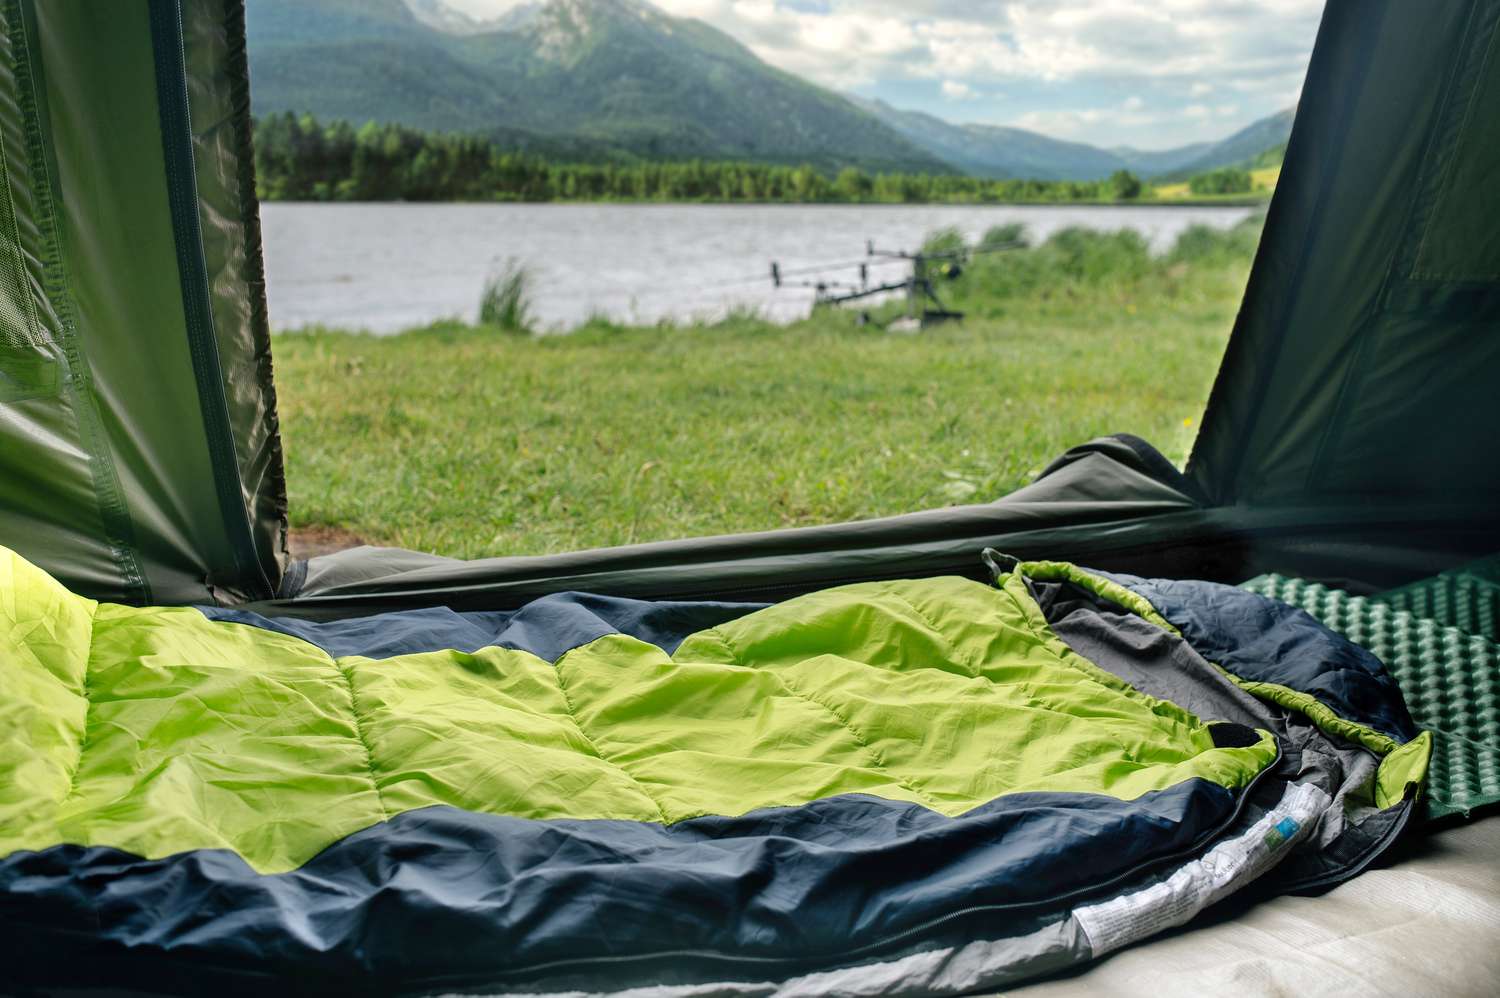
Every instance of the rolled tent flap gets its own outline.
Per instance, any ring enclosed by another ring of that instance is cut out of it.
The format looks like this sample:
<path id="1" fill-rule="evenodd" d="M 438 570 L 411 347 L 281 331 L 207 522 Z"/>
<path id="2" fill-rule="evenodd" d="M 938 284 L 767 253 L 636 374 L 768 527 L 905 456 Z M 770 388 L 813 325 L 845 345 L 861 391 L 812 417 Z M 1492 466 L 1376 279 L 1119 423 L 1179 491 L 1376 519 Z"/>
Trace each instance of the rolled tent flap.
<path id="1" fill-rule="evenodd" d="M 363 547 L 311 559 L 290 569 L 285 584 L 296 596 L 249 605 L 260 614 L 330 619 L 435 605 L 461 609 L 512 609 L 552 592 L 583 591 L 643 599 L 707 599 L 772 602 L 831 586 L 874 580 L 956 574 L 982 580 L 990 574 L 979 553 L 988 546 L 1022 558 L 1047 557 L 1049 552 L 1103 569 L 1235 581 L 1274 570 L 1326 577 L 1354 590 L 1384 587 L 1434 572 L 1495 542 L 1475 511 L 1394 510 L 1376 505 L 1363 510 L 1292 506 L 1274 509 L 1206 506 L 1193 484 L 1148 444 L 1125 434 L 1091 440 L 1059 457 L 1035 482 L 994 502 L 835 525 L 653 543 L 544 556 L 466 561 L 388 548 Z"/>
<path id="2" fill-rule="evenodd" d="M 277 434 L 253 181 L 241 4 L 230 0 L 191 3 L 3 0 L 0 4 L 0 128 L 7 199 L 0 220 L 0 537 L 85 595 L 134 603 L 235 602 L 274 595 L 284 566 L 285 492 Z"/>
<path id="3" fill-rule="evenodd" d="M 1103 438 L 1069 452 L 1029 486 L 1000 501 L 827 526 L 671 541 L 546 556 L 463 561 L 384 548 L 359 548 L 313 559 L 291 573 L 287 585 L 297 587 L 296 598 L 255 604 L 260 612 L 328 617 L 437 604 L 461 608 L 510 608 L 550 593 L 577 590 L 653 599 L 728 598 L 768 601 L 847 582 L 953 573 L 985 577 L 979 551 L 992 542 L 1014 541 L 1019 555 L 1067 547 L 1092 551 L 1098 563 L 1108 551 L 1135 551 L 1151 547 L 1202 514 L 1193 498 L 1180 490 L 1181 476 L 1145 442 L 1124 436 Z"/>

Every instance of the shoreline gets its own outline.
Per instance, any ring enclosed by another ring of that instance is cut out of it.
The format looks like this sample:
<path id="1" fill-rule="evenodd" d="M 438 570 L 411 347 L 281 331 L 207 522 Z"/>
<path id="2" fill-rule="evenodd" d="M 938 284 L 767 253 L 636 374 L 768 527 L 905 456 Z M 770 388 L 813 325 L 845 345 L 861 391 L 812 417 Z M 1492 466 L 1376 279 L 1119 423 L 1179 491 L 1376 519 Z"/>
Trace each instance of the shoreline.
<path id="1" fill-rule="evenodd" d="M 1254 208 L 1268 206 L 1272 198 L 1269 192 L 1263 196 L 1247 197 L 1238 196 L 1193 198 L 1118 200 L 1083 199 L 1064 201 L 982 201 L 962 200 L 940 201 L 805 201 L 722 199 L 694 199 L 674 200 L 652 199 L 480 199 L 410 200 L 398 199 L 364 200 L 260 198 L 260 204 L 317 205 L 404 205 L 427 206 L 448 205 L 489 206 L 493 205 L 520 206 L 557 205 L 561 206 L 612 205 L 642 207 L 727 206 L 799 208 L 833 207 L 889 208 L 938 207 L 1011 208 Z"/>

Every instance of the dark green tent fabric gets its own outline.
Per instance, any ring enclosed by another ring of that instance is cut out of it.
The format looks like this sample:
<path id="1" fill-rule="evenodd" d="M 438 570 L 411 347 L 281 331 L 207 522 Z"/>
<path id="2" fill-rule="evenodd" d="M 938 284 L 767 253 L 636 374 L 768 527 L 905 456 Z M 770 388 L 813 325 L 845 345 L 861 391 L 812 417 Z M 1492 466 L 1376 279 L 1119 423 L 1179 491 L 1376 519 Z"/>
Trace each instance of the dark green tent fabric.
<path id="1" fill-rule="evenodd" d="M 1433 3 L 1374 0 L 1328 4 L 1254 272 L 1189 468 L 1189 476 L 1217 505 L 1386 507 L 1408 522 L 1471 519 L 1492 524 L 1500 488 L 1500 426 L 1494 403 L 1500 380 L 1500 38 L 1500 5 L 1491 0 Z"/>
<path id="2" fill-rule="evenodd" d="M 8 202 L 1 211 L 0 314 L 0 536 L 87 594 L 136 602 L 231 602 L 273 595 L 283 567 L 285 497 L 275 417 L 253 185 L 241 5 L 231 2 L 90 3 L 85 0 L 8 0 L 0 5 L 0 127 Z"/>

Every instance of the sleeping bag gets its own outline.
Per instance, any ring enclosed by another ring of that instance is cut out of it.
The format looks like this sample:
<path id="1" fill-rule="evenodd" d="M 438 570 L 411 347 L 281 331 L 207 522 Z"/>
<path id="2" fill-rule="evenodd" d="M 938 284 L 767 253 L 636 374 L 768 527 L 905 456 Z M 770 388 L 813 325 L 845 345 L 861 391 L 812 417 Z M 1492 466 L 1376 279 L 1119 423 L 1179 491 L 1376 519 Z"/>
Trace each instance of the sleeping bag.
<path id="1" fill-rule="evenodd" d="M 1308 890 L 1354 875 L 1394 840 L 1412 811 L 1430 750 L 1381 664 L 1298 610 L 1228 586 L 1105 575 L 1055 561 L 1008 565 L 991 584 L 951 577 L 848 585 L 769 605 L 637 601 L 564 593 L 503 614 L 422 610 L 320 624 L 218 608 L 135 608 L 82 599 L 17 556 L 0 548 L 0 961 L 11 986 L 109 986 L 156 992 L 614 992 L 643 987 L 674 995 L 954 993 L 996 987 L 1089 960 L 1178 923 L 1239 889 Z"/>

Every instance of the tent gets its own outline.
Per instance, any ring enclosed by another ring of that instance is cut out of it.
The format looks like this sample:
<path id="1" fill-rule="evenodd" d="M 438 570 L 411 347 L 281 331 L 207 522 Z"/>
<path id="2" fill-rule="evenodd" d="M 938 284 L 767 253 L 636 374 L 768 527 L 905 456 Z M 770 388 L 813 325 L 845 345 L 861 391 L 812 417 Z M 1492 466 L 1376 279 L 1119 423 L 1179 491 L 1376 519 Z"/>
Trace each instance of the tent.
<path id="1" fill-rule="evenodd" d="M 1487 404 L 1500 379 L 1500 237 L 1492 220 L 1500 216 L 1500 1 L 1332 3 L 1327 11 L 1247 294 L 1186 471 L 1180 473 L 1146 443 L 1126 434 L 1085 443 L 1058 458 L 1033 484 L 991 503 L 825 527 L 651 544 L 549 557 L 468 561 L 369 547 L 296 563 L 286 552 L 287 513 L 254 192 L 242 1 L 0 1 L 0 283 L 0 541 L 80 596 L 132 605 L 194 604 L 281 620 L 288 630 L 385 611 L 438 607 L 499 613 L 566 590 L 640 599 L 772 603 L 844 583 L 988 573 L 977 553 L 990 546 L 1020 557 L 1077 560 L 1107 571 L 1236 582 L 1267 573 L 1316 579 L 1355 594 L 1389 590 L 1500 549 L 1500 436 Z"/>
<path id="2" fill-rule="evenodd" d="M 253 181 L 242 8 L 232 0 L 106 4 L 17 0 L 1 6 L 5 52 L 0 104 L 4 176 L 0 374 L 0 539 L 83 595 L 132 603 L 253 603 L 264 612 L 331 617 L 427 604 L 496 609 L 565 589 L 639 597 L 771 600 L 841 581 L 960 572 L 980 577 L 976 552 L 988 544 L 1021 556 L 1076 558 L 1101 568 L 1236 581 L 1271 570 L 1345 582 L 1361 590 L 1398 584 L 1495 549 L 1500 525 L 1500 425 L 1488 410 L 1500 373 L 1500 235 L 1491 220 L 1500 215 L 1500 68 L 1495 29 L 1500 3 L 1332 3 L 1326 13 L 1250 285 L 1185 475 L 1130 438 L 1095 440 L 1061 457 L 1034 483 L 995 502 L 856 523 L 559 555 L 467 561 L 367 548 L 295 563 L 286 552 L 286 504 Z"/>

